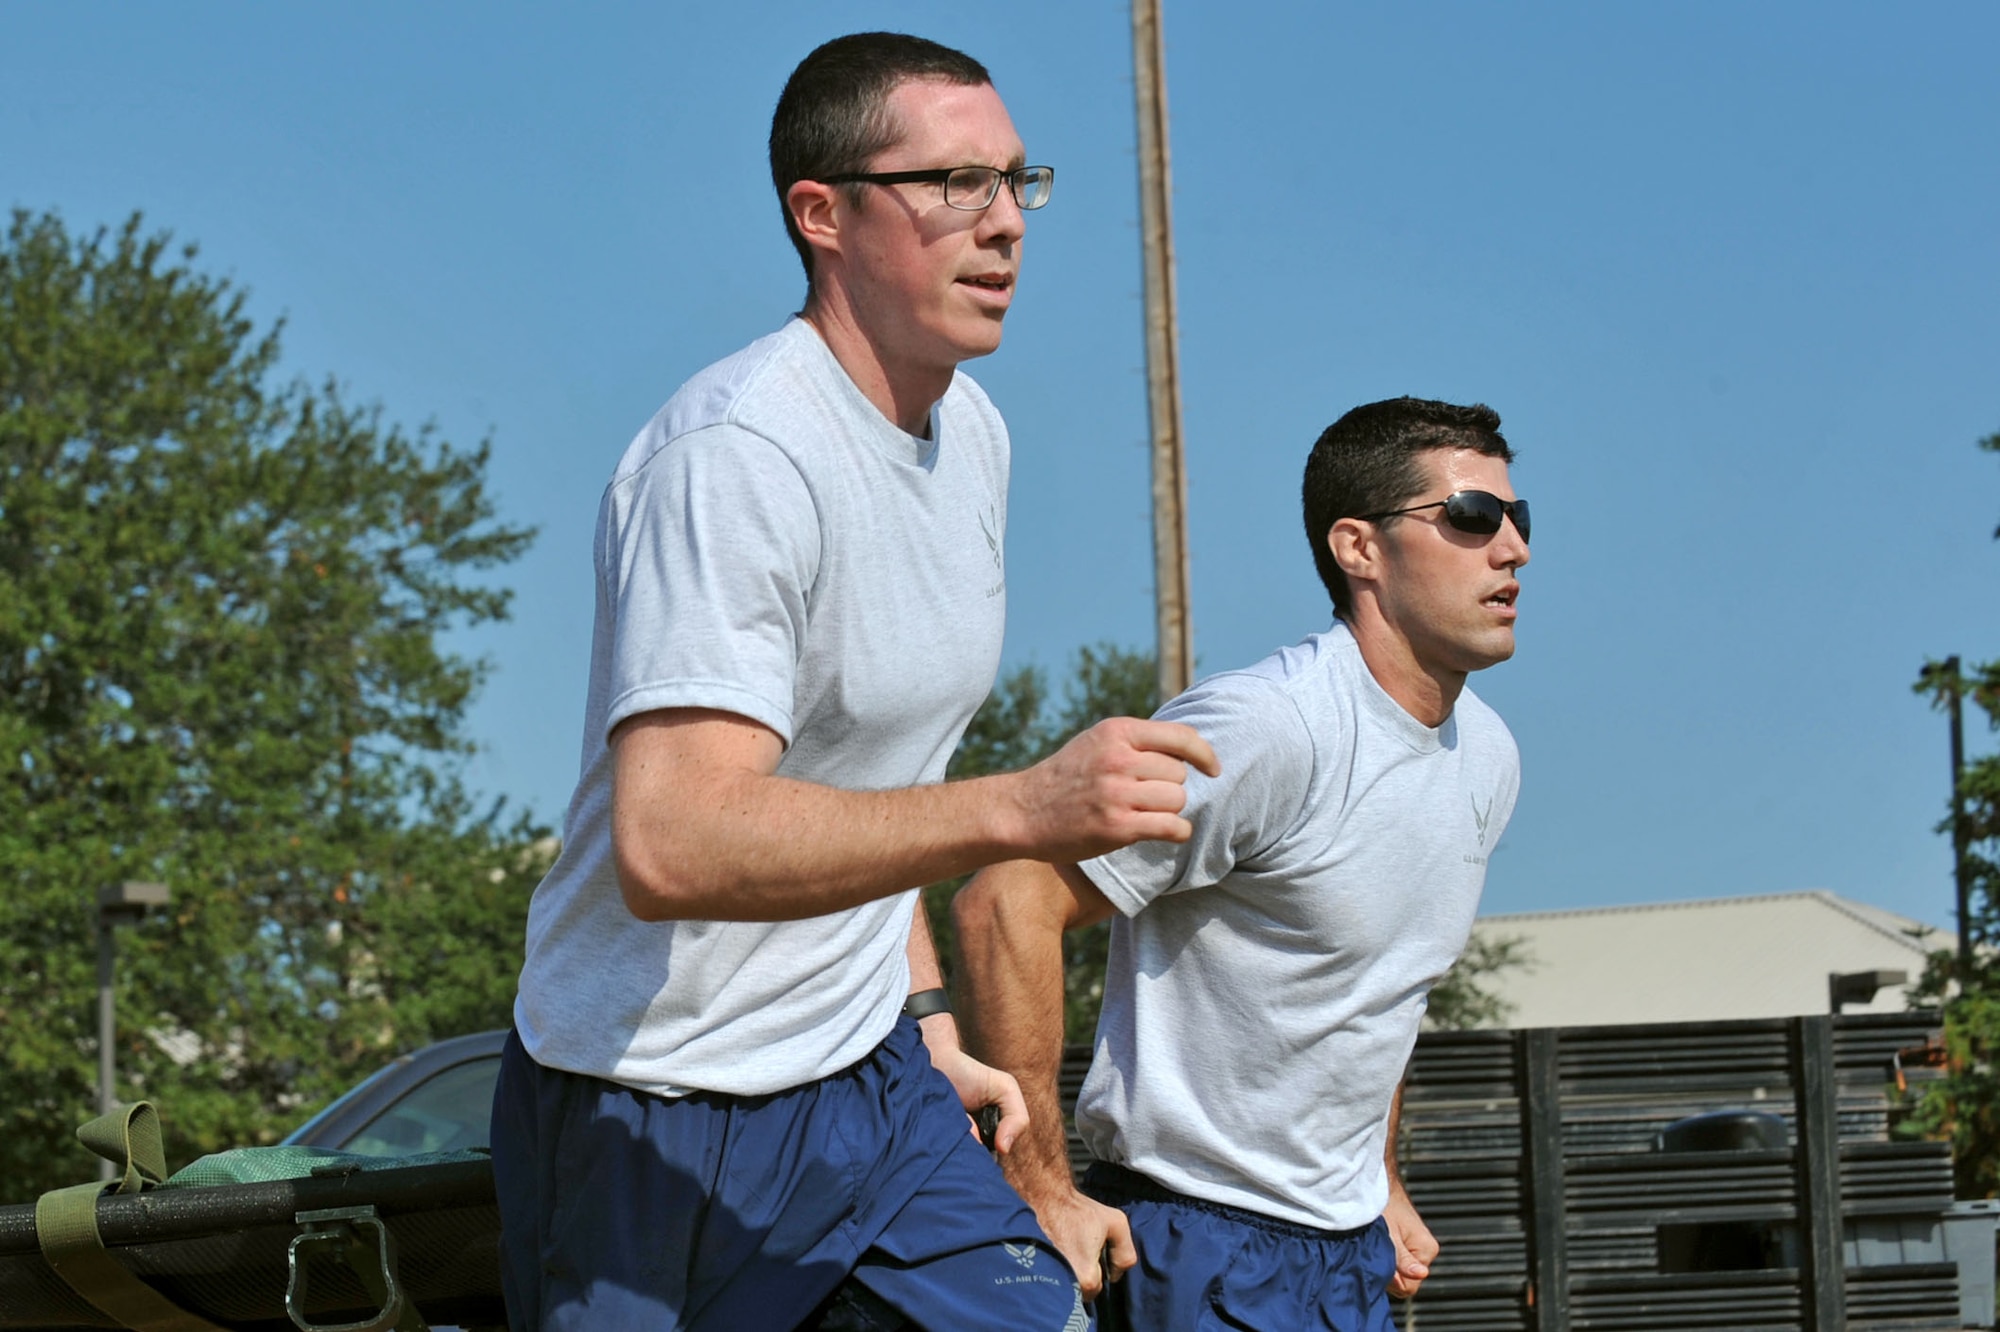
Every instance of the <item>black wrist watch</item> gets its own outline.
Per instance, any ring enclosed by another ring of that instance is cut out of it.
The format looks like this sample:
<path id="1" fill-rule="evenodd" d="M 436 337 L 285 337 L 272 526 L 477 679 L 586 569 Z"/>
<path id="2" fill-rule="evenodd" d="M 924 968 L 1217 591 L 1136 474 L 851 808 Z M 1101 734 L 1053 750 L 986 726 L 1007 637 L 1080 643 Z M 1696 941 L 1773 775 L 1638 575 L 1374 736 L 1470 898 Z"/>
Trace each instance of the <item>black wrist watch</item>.
<path id="1" fill-rule="evenodd" d="M 951 1012 L 948 993 L 944 988 L 933 988 L 910 993 L 902 1010 L 905 1015 L 917 1020 L 940 1014 L 947 1014 Z"/>

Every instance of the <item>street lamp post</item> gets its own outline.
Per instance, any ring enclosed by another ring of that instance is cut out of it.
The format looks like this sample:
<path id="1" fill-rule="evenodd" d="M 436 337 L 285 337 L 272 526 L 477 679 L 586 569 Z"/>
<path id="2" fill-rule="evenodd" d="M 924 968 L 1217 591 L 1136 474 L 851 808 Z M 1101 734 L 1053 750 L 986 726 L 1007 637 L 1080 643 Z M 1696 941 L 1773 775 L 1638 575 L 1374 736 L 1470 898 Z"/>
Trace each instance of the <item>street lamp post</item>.
<path id="1" fill-rule="evenodd" d="M 1972 943 L 1968 854 L 1968 832 L 1961 781 L 1964 774 L 1964 757 L 1961 660 L 1955 653 L 1944 661 L 1943 670 L 1949 679 L 1950 764 L 1951 768 L 1951 832 L 1954 862 L 1954 880 L 1958 937 L 1957 964 L 1960 987 L 1968 986 L 1972 978 Z"/>
<path id="2" fill-rule="evenodd" d="M 129 881 L 101 888 L 98 894 L 97 926 L 98 946 L 98 1046 L 99 1062 L 98 1097 L 100 1114 L 108 1114 L 116 1109 L 114 1054 L 114 930 L 119 923 L 136 923 L 149 909 L 166 906 L 171 899 L 168 887 L 155 883 Z M 100 1179 L 110 1180 L 115 1169 L 109 1158 L 100 1163 Z"/>

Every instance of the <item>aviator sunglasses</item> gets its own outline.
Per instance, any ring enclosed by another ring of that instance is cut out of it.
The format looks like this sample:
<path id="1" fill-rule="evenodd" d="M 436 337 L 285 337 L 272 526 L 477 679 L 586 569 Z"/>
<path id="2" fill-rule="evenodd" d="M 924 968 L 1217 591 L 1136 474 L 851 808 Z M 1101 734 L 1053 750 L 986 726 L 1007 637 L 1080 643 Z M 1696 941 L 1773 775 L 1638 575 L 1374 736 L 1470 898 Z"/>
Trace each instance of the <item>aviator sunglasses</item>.
<path id="1" fill-rule="evenodd" d="M 1443 508 L 1445 519 L 1453 529 L 1473 535 L 1489 536 L 1499 533 L 1504 519 L 1511 519 L 1524 542 L 1530 540 L 1530 517 L 1528 503 L 1523 499 L 1505 501 L 1484 490 L 1461 490 L 1441 500 L 1400 509 L 1359 516 L 1364 521 L 1376 521 L 1388 517 L 1405 515 L 1433 508 Z"/>

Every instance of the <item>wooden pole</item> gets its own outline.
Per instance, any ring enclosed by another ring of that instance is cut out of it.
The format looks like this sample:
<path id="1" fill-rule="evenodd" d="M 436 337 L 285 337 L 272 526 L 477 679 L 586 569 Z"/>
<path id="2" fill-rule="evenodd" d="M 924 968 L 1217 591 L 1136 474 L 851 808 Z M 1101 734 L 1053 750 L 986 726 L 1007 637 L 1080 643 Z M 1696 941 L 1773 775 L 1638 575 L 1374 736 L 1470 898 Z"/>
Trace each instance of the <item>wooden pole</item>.
<path id="1" fill-rule="evenodd" d="M 1187 493 L 1178 372 L 1177 318 L 1170 208 L 1171 195 L 1163 38 L 1158 0 L 1133 0 L 1132 15 L 1137 118 L 1152 479 L 1159 687 L 1163 701 L 1184 690 L 1193 680 L 1193 656 L 1186 518 Z"/>
<path id="2" fill-rule="evenodd" d="M 1570 1332 L 1566 1205 L 1558 1028 L 1531 1028 L 1520 1034 L 1516 1048 L 1523 1065 L 1521 1083 L 1525 1093 L 1521 1104 L 1529 1191 L 1528 1233 L 1534 1332 Z"/>
<path id="3" fill-rule="evenodd" d="M 1811 1015 L 1790 1019 L 1795 1106 L 1798 1218 L 1804 1234 L 1800 1266 L 1803 1324 L 1807 1332 L 1845 1332 L 1847 1325 L 1842 1244 L 1844 1230 L 1839 1161 L 1838 1079 L 1831 1016 Z"/>

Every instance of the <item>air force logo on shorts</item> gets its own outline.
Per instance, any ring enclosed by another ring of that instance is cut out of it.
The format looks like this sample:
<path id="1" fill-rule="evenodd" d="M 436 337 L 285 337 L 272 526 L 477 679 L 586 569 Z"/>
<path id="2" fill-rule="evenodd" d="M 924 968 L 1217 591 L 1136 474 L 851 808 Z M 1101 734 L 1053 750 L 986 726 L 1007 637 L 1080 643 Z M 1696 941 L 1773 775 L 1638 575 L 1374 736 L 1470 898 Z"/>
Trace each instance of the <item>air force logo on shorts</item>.
<path id="1" fill-rule="evenodd" d="M 1044 1287 L 1068 1286 L 1072 1292 L 1072 1306 L 1060 1332 L 1090 1332 L 1090 1318 L 1080 1292 L 1064 1265 L 1058 1262 L 1056 1276 L 1038 1269 L 1046 1252 L 1039 1244 L 1002 1241 L 1000 1248 L 1021 1271 L 993 1278 L 995 1285 L 1009 1287 L 1035 1286 Z"/>

